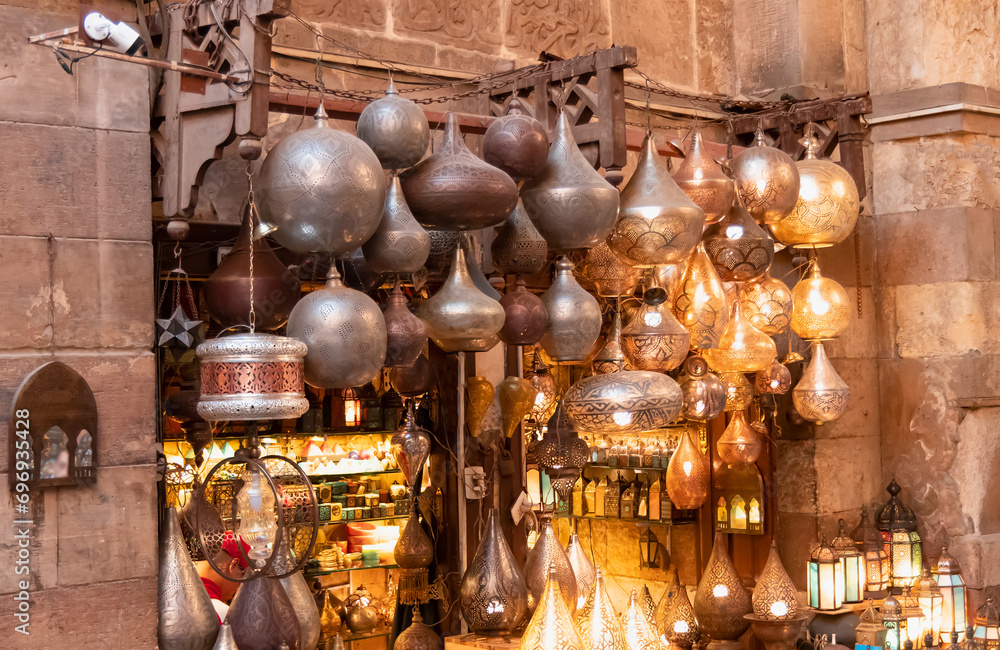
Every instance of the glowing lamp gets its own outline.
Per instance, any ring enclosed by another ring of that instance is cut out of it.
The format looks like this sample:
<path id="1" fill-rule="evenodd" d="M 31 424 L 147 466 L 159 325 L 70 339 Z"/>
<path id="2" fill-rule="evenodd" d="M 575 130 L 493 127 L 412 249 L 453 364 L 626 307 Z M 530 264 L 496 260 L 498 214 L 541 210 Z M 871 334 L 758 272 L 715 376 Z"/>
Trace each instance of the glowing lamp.
<path id="1" fill-rule="evenodd" d="M 839 609 L 843 603 L 844 583 L 843 567 L 837 553 L 823 538 L 822 542 L 811 554 L 807 567 L 809 606 L 815 609 L 828 611 Z"/>

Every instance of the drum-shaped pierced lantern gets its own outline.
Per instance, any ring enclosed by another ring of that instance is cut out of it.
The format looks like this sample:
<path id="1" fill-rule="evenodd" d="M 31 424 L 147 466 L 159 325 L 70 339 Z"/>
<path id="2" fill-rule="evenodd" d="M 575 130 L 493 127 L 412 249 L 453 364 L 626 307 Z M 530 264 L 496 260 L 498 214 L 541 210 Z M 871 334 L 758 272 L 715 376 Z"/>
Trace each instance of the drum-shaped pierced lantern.
<path id="1" fill-rule="evenodd" d="M 796 163 L 800 178 L 800 185 L 796 204 L 790 214 L 770 227 L 778 241 L 788 246 L 803 248 L 819 248 L 831 246 L 844 240 L 853 230 L 858 219 L 860 206 L 858 189 L 852 176 L 845 168 L 831 161 L 819 158 L 820 142 L 815 133 L 813 125 L 808 125 L 806 138 L 800 141 L 806 145 L 805 158 Z"/>
<path id="2" fill-rule="evenodd" d="M 314 126 L 289 135 L 277 143 L 268 153 L 258 173 L 257 188 L 257 203 L 263 226 L 274 229 L 272 236 L 278 243 L 296 253 L 326 252 L 336 256 L 348 253 L 362 245 L 375 231 L 380 223 L 387 184 L 379 160 L 369 146 L 353 135 L 330 128 L 322 102 L 316 112 Z"/>
<path id="3" fill-rule="evenodd" d="M 565 112 L 560 112 L 544 170 L 522 187 L 521 194 L 526 210 L 551 250 L 562 251 L 596 246 L 610 234 L 618 215 L 619 193 L 588 162 L 577 145 Z"/>
<path id="4" fill-rule="evenodd" d="M 693 202 L 703 210 L 706 224 L 714 223 L 722 219 L 734 202 L 735 196 L 735 188 L 733 180 L 724 173 L 721 167 L 709 154 L 704 144 L 700 133 L 696 128 L 692 133 L 691 147 L 674 176 L 674 180 Z"/>
<path id="5" fill-rule="evenodd" d="M 308 410 L 308 401 L 305 397 L 303 362 L 307 349 L 304 343 L 294 338 L 254 333 L 243 333 L 202 342 L 196 350 L 200 363 L 200 397 L 197 408 L 198 414 L 208 421 L 230 421 L 275 420 L 297 418 Z"/>
<path id="6" fill-rule="evenodd" d="M 643 267 L 674 264 L 687 260 L 701 237 L 705 219 L 704 212 L 677 186 L 666 167 L 664 160 L 656 151 L 652 133 L 648 132 L 643 143 L 636 169 L 621 193 L 619 215 L 609 241 L 612 250 L 631 264 Z"/>
<path id="7" fill-rule="evenodd" d="M 548 326 L 548 315 L 544 304 L 540 298 L 527 290 L 523 279 L 518 277 L 513 288 L 509 289 L 501 298 L 499 302 L 505 313 L 505 322 L 498 335 L 503 342 L 509 345 L 532 345 L 540 340 Z"/>
<path id="8" fill-rule="evenodd" d="M 426 152 L 430 141 L 430 132 L 427 120 L 422 110 L 413 102 L 400 96 L 391 80 L 385 96 L 370 103 L 362 112 L 358 119 L 357 126 L 358 137 L 372 148 L 383 168 L 395 170 L 404 169 L 417 164 Z"/>
<path id="9" fill-rule="evenodd" d="M 515 180 L 524 180 L 532 178 L 542 172 L 546 165 L 549 148 L 549 141 L 546 129 L 538 120 L 523 111 L 520 100 L 516 96 L 511 99 L 505 115 L 497 118 L 490 124 L 483 138 L 482 147 L 484 160 L 510 175 Z"/>
<path id="10" fill-rule="evenodd" d="M 398 600 L 405 605 L 418 605 L 428 599 L 428 568 L 434 557 L 434 546 L 419 522 L 418 509 L 414 506 L 410 511 L 409 518 L 398 539 L 394 549 L 395 562 L 399 567 Z"/>
<path id="11" fill-rule="evenodd" d="M 690 346 L 700 349 L 713 348 L 717 347 L 729 321 L 729 308 L 727 302 L 725 289 L 716 269 L 707 255 L 704 244 L 700 243 L 689 261 L 674 302 L 674 311 L 679 321 L 691 334 Z"/>
<path id="12" fill-rule="evenodd" d="M 786 217 L 793 209 L 797 200 L 800 187 L 799 172 L 793 160 L 785 153 L 774 147 L 767 146 L 762 129 L 758 127 L 753 145 L 742 151 L 734 157 L 731 168 L 735 183 L 738 202 L 743 205 L 754 219 L 760 223 L 773 224 Z"/>
<path id="13" fill-rule="evenodd" d="M 360 386 L 374 378 L 384 365 L 387 343 L 385 319 L 377 304 L 364 293 L 345 287 L 335 265 L 331 265 L 325 286 L 321 289 L 310 293 L 299 301 L 289 318 L 288 334 L 303 341 L 309 348 L 305 362 L 305 381 L 312 386 L 323 388 L 346 388 Z"/>
<path id="14" fill-rule="evenodd" d="M 641 269 L 630 265 L 612 251 L 607 241 L 603 241 L 596 246 L 590 249 L 580 266 L 579 271 L 583 280 L 593 286 L 595 292 L 601 297 L 619 297 L 631 294 L 642 278 L 643 273 Z"/>
<path id="15" fill-rule="evenodd" d="M 621 334 L 626 356 L 635 370 L 645 370 L 665 372 L 675 369 L 683 362 L 689 350 L 691 335 L 677 320 L 673 314 L 668 303 L 650 304 L 646 301 L 637 311 L 622 330 Z"/>
<path id="16" fill-rule="evenodd" d="M 791 291 L 783 281 L 770 277 L 766 272 L 763 277 L 746 283 L 740 288 L 739 299 L 745 315 L 750 322 L 758 329 L 769 336 L 775 336 L 784 332 L 788 329 L 793 313 L 793 303 Z"/>
<path id="17" fill-rule="evenodd" d="M 623 371 L 615 373 L 585 377 L 574 384 L 567 390 L 561 405 L 575 426 L 585 431 L 612 434 L 634 433 L 662 428 L 670 424 L 680 412 L 683 402 L 682 390 L 673 379 L 666 374 L 644 371 Z"/>
<path id="18" fill-rule="evenodd" d="M 390 295 L 386 308 L 383 314 L 385 322 L 387 335 L 387 345 L 385 361 L 385 366 L 412 366 L 420 356 L 427 342 L 427 336 L 425 327 L 422 321 L 409 310 L 405 296 L 397 283 Z"/>
<path id="19" fill-rule="evenodd" d="M 454 112 L 448 112 L 441 144 L 433 154 L 402 174 L 401 181 L 407 202 L 418 222 L 426 228 L 448 230 L 476 230 L 498 225 L 508 217 L 517 203 L 518 191 L 514 181 L 505 173 L 475 156 L 465 144 Z"/>
<path id="20" fill-rule="evenodd" d="M 595 298 L 580 286 L 573 275 L 574 264 L 563 255 L 555 263 L 555 276 L 549 288 L 541 297 L 548 316 L 548 325 L 541 339 L 541 345 L 556 363 L 578 363 L 584 361 L 599 337 L 603 318 L 600 306 Z"/>
<path id="21" fill-rule="evenodd" d="M 494 264 L 501 273 L 532 274 L 541 270 L 545 266 L 548 250 L 547 244 L 524 210 L 523 204 L 519 198 L 516 208 L 501 227 L 493 241 L 491 251 Z"/>
<path id="22" fill-rule="evenodd" d="M 744 316 L 741 305 L 738 300 L 733 310 L 733 316 L 721 339 L 717 348 L 704 350 L 703 354 L 713 370 L 717 372 L 753 373 L 768 368 L 775 359 L 777 353 L 774 341 L 751 324 Z"/>
<path id="23" fill-rule="evenodd" d="M 684 371 L 679 380 L 679 385 L 682 391 L 683 399 L 683 405 L 681 415 L 684 419 L 694 421 L 707 421 L 713 419 L 723 412 L 726 402 L 726 389 L 719 377 L 710 371 L 707 362 L 700 356 L 691 356 L 684 363 Z"/>
<path id="24" fill-rule="evenodd" d="M 362 245 L 363 258 L 373 270 L 379 273 L 412 273 L 422 268 L 428 257 L 430 250 L 430 235 L 415 219 L 405 201 L 399 179 L 395 175 L 391 181 L 386 197 L 382 217 L 376 232 Z"/>
<path id="25" fill-rule="evenodd" d="M 546 430 L 542 438 L 535 447 L 533 452 L 537 466 L 550 477 L 553 487 L 564 502 L 568 502 L 574 485 L 579 478 L 583 467 L 589 457 L 589 447 L 579 436 L 579 432 L 564 411 L 564 403 L 560 403 L 548 421 Z"/>
<path id="26" fill-rule="evenodd" d="M 829 360 L 822 343 L 815 343 L 813 357 L 793 391 L 793 403 L 797 411 L 804 419 L 820 424 L 838 419 L 846 411 L 850 396 L 850 389 L 836 372 Z M 909 576 L 910 580 L 915 576 Z"/>
<path id="27" fill-rule="evenodd" d="M 876 515 L 875 524 L 882 536 L 885 549 L 890 559 L 891 573 L 891 586 L 895 591 L 910 585 L 919 574 L 923 558 L 921 541 L 918 533 L 915 513 L 899 500 L 900 486 L 893 478 L 886 489 L 891 497 Z"/>
<path id="28" fill-rule="evenodd" d="M 845 289 L 834 280 L 821 275 L 818 263 L 814 262 L 806 277 L 801 278 L 792 290 L 793 312 L 790 325 L 793 331 L 803 340 L 812 341 L 830 340 L 839 337 L 846 329 L 850 321 L 851 303 Z"/>
<path id="29" fill-rule="evenodd" d="M 624 351 L 622 340 L 622 331 L 620 311 L 616 311 L 608 334 L 605 343 L 594 357 L 593 362 L 594 371 L 605 374 L 622 370 L 629 370 L 633 369 L 629 363 Z"/>
<path id="30" fill-rule="evenodd" d="M 757 279 L 763 276 L 772 263 L 774 254 L 774 243 L 763 228 L 759 226 L 745 209 L 738 204 L 734 204 L 722 220 L 705 228 L 703 240 L 706 251 L 723 281 L 728 282 L 744 282 Z"/>

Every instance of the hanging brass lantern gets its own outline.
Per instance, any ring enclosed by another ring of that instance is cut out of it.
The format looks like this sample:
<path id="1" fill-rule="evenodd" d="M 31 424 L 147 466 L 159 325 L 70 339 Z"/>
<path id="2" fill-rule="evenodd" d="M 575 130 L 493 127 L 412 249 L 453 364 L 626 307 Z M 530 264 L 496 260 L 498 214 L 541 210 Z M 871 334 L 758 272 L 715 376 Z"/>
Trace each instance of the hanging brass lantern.
<path id="1" fill-rule="evenodd" d="M 743 617 L 752 611 L 751 598 L 734 566 L 727 550 L 727 538 L 723 533 L 716 532 L 711 556 L 696 593 L 694 608 L 700 628 L 714 641 L 736 641 L 746 630 L 750 623 Z"/>
<path id="2" fill-rule="evenodd" d="M 623 625 L 626 642 L 626 646 L 631 650 L 661 650 L 658 635 L 648 620 L 641 607 L 636 589 L 632 588 L 629 605 L 624 615 Z"/>
<path id="3" fill-rule="evenodd" d="M 706 224 L 716 223 L 727 213 L 735 198 L 735 189 L 733 180 L 724 173 L 721 167 L 708 153 L 703 143 L 700 133 L 696 127 L 691 133 L 691 147 L 674 176 L 675 183 L 704 211 Z"/>
<path id="4" fill-rule="evenodd" d="M 777 353 L 774 341 L 755 327 L 745 318 L 740 303 L 736 301 L 732 319 L 722 337 L 717 348 L 704 350 L 703 354 L 712 369 L 721 373 L 729 372 L 750 373 L 766 369 L 776 357 Z"/>
<path id="5" fill-rule="evenodd" d="M 561 363 L 577 363 L 585 360 L 599 337 L 603 318 L 600 306 L 595 298 L 579 285 L 573 275 L 574 264 L 563 255 L 555 263 L 555 276 L 549 288 L 541 297 L 548 316 L 548 326 L 541 339 L 541 345 L 554 361 Z"/>
<path id="6" fill-rule="evenodd" d="M 494 264 L 500 273 L 535 274 L 545 266 L 548 250 L 548 245 L 524 210 L 523 202 L 519 199 L 516 207 L 497 233 L 491 246 L 491 251 Z"/>
<path id="7" fill-rule="evenodd" d="M 528 599 L 527 585 L 502 532 L 498 511 L 490 508 L 485 532 L 462 580 L 459 601 L 463 617 L 472 632 L 485 636 L 495 636 L 510 633 L 519 626 L 527 611 Z"/>
<path id="8" fill-rule="evenodd" d="M 406 421 L 393 434 L 390 439 L 390 453 L 397 466 L 402 472 L 407 485 L 412 493 L 415 489 L 417 478 L 429 455 L 431 444 L 430 432 L 418 425 L 415 418 L 413 399 L 408 402 Z"/>
<path id="9" fill-rule="evenodd" d="M 430 132 L 427 120 L 422 110 L 414 102 L 400 96 L 391 79 L 385 96 L 370 103 L 362 112 L 358 119 L 357 126 L 358 137 L 370 146 L 380 161 L 383 168 L 395 170 L 408 168 L 418 163 L 426 152 L 430 141 Z"/>
<path id="10" fill-rule="evenodd" d="M 546 570 L 546 581 L 538 605 L 521 638 L 520 650 L 585 650 L 579 637 L 572 615 L 572 609 L 564 599 L 565 592 L 560 593 L 561 583 L 557 568 L 554 564 Z"/>
<path id="11" fill-rule="evenodd" d="M 496 301 L 484 294 L 473 284 L 466 265 L 465 253 L 462 246 L 456 246 L 453 256 L 453 262 L 448 278 L 437 292 L 418 306 L 416 314 L 425 323 L 430 339 L 445 352 L 470 351 L 485 351 L 494 347 L 499 340 L 497 334 L 503 325 L 505 317 L 503 307 Z"/>
<path id="12" fill-rule="evenodd" d="M 839 337 L 847 328 L 850 318 L 851 305 L 846 290 L 834 280 L 821 275 L 818 262 L 814 260 L 807 274 L 795 286 L 792 291 L 792 297 L 794 308 L 791 323 L 792 330 L 803 340 L 811 341 L 830 340 Z"/>
<path id="13" fill-rule="evenodd" d="M 851 390 L 836 372 L 829 360 L 822 343 L 815 343 L 813 357 L 793 391 L 793 402 L 797 411 L 804 419 L 820 424 L 838 419 L 847 410 Z"/>
<path id="14" fill-rule="evenodd" d="M 582 607 L 578 610 L 576 622 L 584 648 L 595 650 L 629 650 L 619 619 L 605 587 L 602 571 L 598 568 L 591 588 Z"/>
<path id="15" fill-rule="evenodd" d="M 757 617 L 767 620 L 785 620 L 795 618 L 797 613 L 796 589 L 782 563 L 777 550 L 776 540 L 772 540 L 771 546 L 768 557 L 752 595 L 753 612 Z"/>
<path id="16" fill-rule="evenodd" d="M 498 302 L 505 312 L 505 319 L 504 324 L 499 333 L 499 338 L 508 345 L 532 345 L 540 340 L 548 325 L 548 316 L 544 304 L 540 298 L 527 290 L 523 279 L 518 277 L 513 288 L 508 289 Z"/>
<path id="17" fill-rule="evenodd" d="M 677 320 L 666 302 L 655 304 L 644 302 L 621 332 L 625 353 L 630 363 L 635 369 L 665 372 L 675 369 L 684 361 L 690 346 L 691 335 Z"/>
<path id="18" fill-rule="evenodd" d="M 550 146 L 546 165 L 542 172 L 524 185 L 521 190 L 525 208 L 536 226 L 548 243 L 550 249 L 560 251 L 595 247 L 611 233 L 618 215 L 619 193 L 589 163 L 577 146 L 565 112 L 560 111 L 557 121 L 554 136 Z"/>
<path id="19" fill-rule="evenodd" d="M 642 270 L 629 264 L 612 251 L 607 241 L 603 241 L 588 251 L 579 269 L 583 279 L 591 284 L 599 297 L 617 297 L 631 295 L 642 278 Z"/>
<path id="20" fill-rule="evenodd" d="M 797 201 L 800 185 L 799 172 L 793 160 L 785 153 L 774 147 L 767 146 L 762 128 L 758 127 L 753 145 L 737 154 L 732 161 L 732 172 L 735 183 L 738 201 L 746 208 L 754 219 L 761 223 L 772 224 L 776 223 L 791 213 Z"/>
<path id="21" fill-rule="evenodd" d="M 612 250 L 630 264 L 643 267 L 674 264 L 687 260 L 701 237 L 705 219 L 704 212 L 686 196 L 673 180 L 662 157 L 657 153 L 651 132 L 647 132 L 639 156 L 637 167 L 621 193 L 619 216 L 609 241 Z"/>
<path id="22" fill-rule="evenodd" d="M 684 371 L 679 381 L 683 396 L 683 404 L 681 415 L 684 419 L 694 421 L 707 421 L 713 419 L 722 412 L 726 404 L 726 389 L 719 377 L 709 371 L 707 362 L 701 357 L 691 356 L 684 363 Z"/>
<path id="23" fill-rule="evenodd" d="M 674 305 L 675 313 L 679 321 L 691 334 L 690 346 L 700 349 L 713 348 L 717 347 L 729 321 L 729 311 L 727 303 L 725 289 L 714 266 L 706 253 L 704 244 L 700 243 L 693 254 L 682 279 Z"/>
<path id="24" fill-rule="evenodd" d="M 381 220 L 375 232 L 362 246 L 362 252 L 365 260 L 372 269 L 379 273 L 413 273 L 422 268 L 427 260 L 430 250 L 430 235 L 415 219 L 406 203 L 398 176 L 393 176 L 386 196 Z"/>
<path id="25" fill-rule="evenodd" d="M 593 358 L 593 366 L 595 371 L 602 374 L 632 369 L 624 353 L 621 337 L 622 332 L 620 312 L 616 311 L 612 321 L 612 325 L 604 345 Z"/>
<path id="26" fill-rule="evenodd" d="M 506 438 L 510 438 L 524 419 L 530 412 L 535 400 L 536 390 L 527 379 L 509 376 L 498 386 L 499 400 L 501 412 L 503 430 Z"/>
<path id="27" fill-rule="evenodd" d="M 703 239 L 705 249 L 721 279 L 725 282 L 744 282 L 757 279 L 763 276 L 771 265 L 774 255 L 774 243 L 763 228 L 759 226 L 745 209 L 738 204 L 734 204 L 722 220 L 706 228 Z"/>
<path id="28" fill-rule="evenodd" d="M 400 603 L 408 605 L 417 605 L 427 600 L 428 584 L 428 568 L 434 557 L 434 546 L 421 525 L 418 516 L 418 508 L 411 506 L 409 518 L 400 535 L 394 548 L 395 561 L 399 568 L 398 598 Z"/>
<path id="29" fill-rule="evenodd" d="M 784 332 L 788 329 L 793 313 L 793 302 L 791 292 L 785 283 L 780 280 L 771 277 L 765 272 L 763 277 L 746 283 L 740 288 L 739 299 L 745 315 L 750 322 L 758 329 L 769 336 L 775 336 Z"/>
<path id="30" fill-rule="evenodd" d="M 786 393 L 791 387 L 791 374 L 787 367 L 775 359 L 768 368 L 757 372 L 755 376 L 755 387 L 760 393 L 780 395 Z"/>
<path id="31" fill-rule="evenodd" d="M 853 230 L 858 219 L 860 206 L 858 189 L 852 176 L 845 168 L 829 160 L 819 158 L 820 142 L 815 131 L 815 125 L 808 124 L 805 137 L 800 141 L 806 148 L 804 159 L 796 163 L 800 178 L 800 184 L 797 201 L 794 208 L 790 214 L 771 226 L 775 237 L 786 246 L 801 248 L 823 248 L 842 242 Z"/>
<path id="32" fill-rule="evenodd" d="M 583 467 L 589 456 L 589 447 L 579 436 L 579 432 L 565 415 L 563 404 L 560 403 L 548 421 L 542 439 L 534 446 L 532 454 L 539 469 L 549 476 L 552 486 L 562 501 L 568 503 L 573 488 L 580 476 Z"/>
<path id="33" fill-rule="evenodd" d="M 682 510 L 698 509 L 708 497 L 710 487 L 709 478 L 709 461 L 692 435 L 692 427 L 686 427 L 677 448 L 671 456 L 666 473 L 667 492 L 673 505 Z"/>
<path id="34" fill-rule="evenodd" d="M 495 392 L 494 386 L 484 377 L 475 376 L 466 378 L 466 423 L 472 437 L 478 437 L 482 431 L 481 426 L 488 408 L 492 405 Z"/>
<path id="35" fill-rule="evenodd" d="M 570 612 L 576 611 L 577 601 L 577 583 L 568 557 L 559 542 L 552 525 L 551 512 L 541 515 L 541 526 L 535 545 L 529 552 L 524 567 L 524 575 L 528 590 L 528 612 L 534 612 L 547 590 L 547 584 L 550 580 L 558 587 L 562 600 Z"/>
<path id="36" fill-rule="evenodd" d="M 546 165 L 549 148 L 549 141 L 546 129 L 537 119 L 523 112 L 520 100 L 515 95 L 509 103 L 506 114 L 493 120 L 483 137 L 482 146 L 484 160 L 505 172 L 517 181 L 532 178 L 542 172 Z"/>
<path id="37" fill-rule="evenodd" d="M 532 362 L 532 366 L 527 377 L 532 386 L 536 390 L 535 399 L 530 411 L 533 418 L 538 422 L 546 421 L 552 414 L 556 407 L 556 386 L 555 381 L 548 367 L 540 359 L 540 350 L 536 347 Z"/>
<path id="38" fill-rule="evenodd" d="M 572 532 L 565 550 L 576 579 L 578 600 L 577 608 L 582 607 L 589 593 L 596 576 L 596 568 L 584 549 L 576 532 Z"/>
<path id="39" fill-rule="evenodd" d="M 397 283 L 390 295 L 383 316 L 385 321 L 387 341 L 386 354 L 384 365 L 389 366 L 412 366 L 423 351 L 427 342 L 427 335 L 424 323 L 408 309 L 405 296 Z"/>
<path id="40" fill-rule="evenodd" d="M 263 226 L 274 230 L 272 236 L 276 242 L 295 253 L 325 252 L 338 256 L 351 252 L 370 238 L 380 223 L 386 191 L 386 181 L 379 160 L 369 146 L 359 139 L 345 132 L 330 128 L 325 110 L 321 101 L 312 127 L 295 132 L 278 142 L 268 153 L 258 173 L 257 202 Z"/>
<path id="41" fill-rule="evenodd" d="M 393 650 L 442 650 L 442 638 L 430 627 L 423 623 L 423 619 L 418 607 L 414 607 L 412 621 L 410 625 L 399 634 L 393 646 Z"/>
<path id="42" fill-rule="evenodd" d="M 460 132 L 456 115 L 450 110 L 447 115 L 441 143 L 434 153 L 400 176 L 407 203 L 418 222 L 426 228 L 464 231 L 480 229 L 498 225 L 508 218 L 517 203 L 517 186 L 507 174 L 478 158 L 468 149 Z"/>
<path id="43" fill-rule="evenodd" d="M 288 324 L 288 335 L 305 342 L 309 349 L 305 361 L 305 382 L 313 386 L 323 388 L 345 388 L 363 385 L 376 376 L 384 365 L 387 343 L 386 325 L 383 315 L 377 304 L 365 294 L 344 286 L 335 264 L 331 264 L 324 287 L 303 297 L 292 311 Z"/>
<path id="44" fill-rule="evenodd" d="M 754 388 L 743 373 L 739 372 L 719 373 L 719 378 L 723 385 L 726 393 L 726 403 L 724 409 L 727 412 L 742 411 L 747 409 L 750 405 L 753 399 L 754 393 Z"/>
<path id="45" fill-rule="evenodd" d="M 176 508 L 170 507 L 166 511 L 165 524 L 161 530 L 159 544 L 159 563 L 157 640 L 160 648 L 172 650 L 189 649 L 208 650 L 214 644 L 219 633 L 219 623 L 209 595 L 199 576 L 185 544 Z"/>
<path id="46" fill-rule="evenodd" d="M 732 416 L 723 434 L 716 443 L 716 448 L 722 461 L 733 467 L 743 467 L 753 464 L 757 459 L 763 449 L 763 443 L 758 432 L 750 426 L 744 411 L 735 411 Z"/>
<path id="47" fill-rule="evenodd" d="M 568 416 L 575 426 L 584 431 L 611 434 L 634 433 L 662 428 L 669 425 L 679 414 L 683 403 L 683 396 L 675 380 L 665 374 L 646 371 L 622 371 L 609 374 L 593 375 L 579 380 L 568 389 L 562 402 Z"/>

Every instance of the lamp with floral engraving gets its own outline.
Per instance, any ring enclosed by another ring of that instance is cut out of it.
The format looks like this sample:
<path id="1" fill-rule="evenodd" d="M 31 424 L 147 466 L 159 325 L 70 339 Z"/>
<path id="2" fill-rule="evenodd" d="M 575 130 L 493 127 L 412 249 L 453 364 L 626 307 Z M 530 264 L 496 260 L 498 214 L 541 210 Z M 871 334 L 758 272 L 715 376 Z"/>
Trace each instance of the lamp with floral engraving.
<path id="1" fill-rule="evenodd" d="M 691 648 L 698 640 L 700 636 L 700 631 L 694 611 L 685 586 L 678 581 L 676 593 L 664 614 L 657 621 L 658 631 L 673 645 L 683 648 Z"/>
<path id="2" fill-rule="evenodd" d="M 843 333 L 849 324 L 851 304 L 845 289 L 834 280 L 821 275 L 818 262 L 814 259 L 809 262 L 806 273 L 792 289 L 793 312 L 790 325 L 793 331 L 804 340 L 811 341 L 835 339 Z"/>
<path id="3" fill-rule="evenodd" d="M 875 524 L 882 536 L 885 549 L 890 561 L 890 585 L 896 594 L 905 586 L 910 585 L 919 574 L 922 563 L 922 548 L 919 535 L 916 529 L 917 524 L 915 513 L 898 498 L 901 489 L 897 482 L 893 479 L 885 490 L 890 494 L 890 500 L 878 511 Z"/>
<path id="4" fill-rule="evenodd" d="M 844 588 L 843 603 L 858 603 L 863 600 L 866 582 L 866 572 L 864 559 L 853 539 L 848 536 L 846 529 L 846 523 L 844 519 L 840 519 L 838 523 L 839 527 L 838 535 L 833 540 L 831 545 L 840 557 L 844 576 Z"/>
<path id="5" fill-rule="evenodd" d="M 576 623 L 583 646 L 588 650 L 628 650 L 625 641 L 625 636 L 616 612 L 605 587 L 603 575 L 599 567 L 590 591 L 581 607 L 577 613 Z"/>
<path id="6" fill-rule="evenodd" d="M 844 582 L 843 569 L 836 551 L 829 545 L 824 537 L 821 544 L 811 553 L 807 568 L 807 582 L 810 607 L 820 610 L 832 611 L 841 608 L 844 589 Z"/>
<path id="7" fill-rule="evenodd" d="M 772 540 L 769 555 L 753 593 L 752 601 L 754 613 L 746 616 L 754 634 L 765 646 L 768 650 L 789 650 L 793 647 L 800 630 L 807 617 L 805 613 L 799 612 L 797 608 L 795 587 L 782 564 L 777 549 L 776 541 Z"/>
<path id="8" fill-rule="evenodd" d="M 738 640 L 750 625 L 744 616 L 752 611 L 751 598 L 733 564 L 727 549 L 727 540 L 724 534 L 716 532 L 711 556 L 697 590 L 694 605 L 695 613 L 701 630 L 710 637 L 709 649 L 720 650 L 740 647 Z"/>
<path id="9" fill-rule="evenodd" d="M 936 581 L 925 566 L 921 576 L 915 580 L 910 594 L 916 599 L 923 613 L 923 628 L 919 641 L 916 645 L 920 648 L 924 646 L 924 635 L 930 633 L 935 640 L 940 637 L 942 630 L 942 619 L 943 595 Z"/>
<path id="10" fill-rule="evenodd" d="M 520 650 L 550 650 L 557 647 L 563 650 L 584 650 L 573 619 L 560 590 L 554 563 L 549 569 L 549 575 L 544 591 L 532 617 L 521 639 Z"/>
<path id="11" fill-rule="evenodd" d="M 955 631 L 958 635 L 959 642 L 964 639 L 968 619 L 966 610 L 967 604 L 967 592 L 958 561 L 944 547 L 937 562 L 937 584 L 943 598 L 941 621 L 940 641 L 942 646 L 949 645 L 951 640 L 950 631 Z"/>
<path id="12" fill-rule="evenodd" d="M 978 611 L 974 621 L 973 639 L 980 650 L 997 650 L 1000 646 L 1000 614 L 993 598 L 989 596 L 986 603 Z"/>

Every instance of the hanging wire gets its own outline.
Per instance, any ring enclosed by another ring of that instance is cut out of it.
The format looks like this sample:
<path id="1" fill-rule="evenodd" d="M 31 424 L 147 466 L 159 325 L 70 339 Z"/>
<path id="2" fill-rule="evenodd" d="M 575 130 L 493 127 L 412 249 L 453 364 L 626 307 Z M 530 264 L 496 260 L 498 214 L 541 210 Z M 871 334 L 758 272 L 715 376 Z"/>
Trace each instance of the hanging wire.
<path id="1" fill-rule="evenodd" d="M 255 333 L 256 319 L 256 315 L 254 301 L 254 239 L 251 235 L 249 246 L 249 325 L 251 334 Z M 252 169 L 252 161 L 248 159 L 246 167 L 246 173 L 248 181 L 248 205 L 251 229 L 254 227 L 255 219 L 258 215 L 255 199 Z"/>

